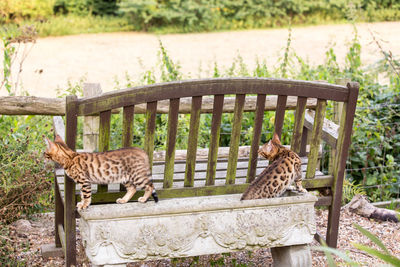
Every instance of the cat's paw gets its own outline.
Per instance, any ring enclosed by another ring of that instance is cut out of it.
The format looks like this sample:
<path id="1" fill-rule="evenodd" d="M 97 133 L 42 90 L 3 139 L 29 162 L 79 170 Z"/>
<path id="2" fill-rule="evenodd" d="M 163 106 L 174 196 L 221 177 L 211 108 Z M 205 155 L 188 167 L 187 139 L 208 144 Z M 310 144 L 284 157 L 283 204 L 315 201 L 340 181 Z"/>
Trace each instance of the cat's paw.
<path id="1" fill-rule="evenodd" d="M 288 186 L 286 190 L 289 191 L 297 191 L 297 190 L 294 186 L 290 185 L 291 186 Z"/>
<path id="2" fill-rule="evenodd" d="M 308 192 L 306 189 L 302 188 L 298 188 L 297 190 L 299 193 L 303 193 L 304 194 Z"/>
<path id="3" fill-rule="evenodd" d="M 140 197 L 139 199 L 138 197 L 138 201 L 142 203 L 144 203 L 148 200 L 144 197 Z"/>
<path id="4" fill-rule="evenodd" d="M 79 211 L 82 210 L 87 209 L 89 205 L 81 201 L 82 202 L 78 202 L 76 208 L 77 206 L 77 210 Z"/>
<path id="5" fill-rule="evenodd" d="M 127 203 L 127 201 L 122 198 L 118 198 L 116 201 L 116 203 L 121 204 Z"/>

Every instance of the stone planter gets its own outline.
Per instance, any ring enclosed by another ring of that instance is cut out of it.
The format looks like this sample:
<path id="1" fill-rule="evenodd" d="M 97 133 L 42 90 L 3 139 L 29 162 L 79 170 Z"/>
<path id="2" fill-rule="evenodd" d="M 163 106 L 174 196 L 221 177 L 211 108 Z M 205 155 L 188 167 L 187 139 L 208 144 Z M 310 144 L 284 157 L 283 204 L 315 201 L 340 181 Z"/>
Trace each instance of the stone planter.
<path id="1" fill-rule="evenodd" d="M 158 203 L 150 202 L 144 204 L 138 203 L 96 205 L 90 206 L 88 210 L 80 212 L 81 217 L 79 225 L 83 243 L 88 257 L 94 265 L 117 265 L 137 261 L 190 256 L 228 252 L 240 250 L 251 250 L 268 247 L 284 247 L 285 249 L 272 251 L 276 266 L 280 262 L 289 260 L 297 262 L 296 266 L 307 266 L 311 264 L 310 252 L 306 246 L 294 246 L 307 244 L 312 241 L 316 230 L 314 215 L 314 204 L 318 198 L 309 194 L 267 199 L 240 201 L 240 195 L 226 195 L 168 199 L 162 200 Z"/>

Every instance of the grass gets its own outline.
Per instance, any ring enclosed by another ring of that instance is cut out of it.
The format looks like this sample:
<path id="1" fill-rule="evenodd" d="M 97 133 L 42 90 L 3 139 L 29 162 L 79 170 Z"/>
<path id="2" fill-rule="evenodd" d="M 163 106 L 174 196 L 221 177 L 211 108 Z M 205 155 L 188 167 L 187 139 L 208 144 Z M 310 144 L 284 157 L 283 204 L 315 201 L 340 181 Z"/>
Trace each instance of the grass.
<path id="1" fill-rule="evenodd" d="M 271 18 L 266 21 L 257 20 L 253 22 L 246 22 L 230 21 L 222 18 L 216 26 L 201 28 L 197 25 L 189 27 L 178 25 L 169 25 L 155 26 L 151 25 L 145 29 L 138 28 L 128 16 L 95 16 L 93 15 L 81 16 L 73 14 L 63 15 L 54 15 L 46 19 L 38 20 L 25 20 L 19 23 L 11 23 L 5 24 L 2 26 L 10 31 L 24 25 L 33 25 L 37 30 L 39 37 L 58 36 L 92 33 L 121 32 L 132 31 L 144 31 L 159 34 L 202 32 L 214 32 L 234 30 L 262 29 L 271 28 L 285 28 L 291 25 L 291 27 L 300 27 L 316 25 L 337 24 L 344 24 L 349 22 L 348 19 L 320 13 L 315 13 L 308 15 L 299 15 L 292 18 Z M 395 21 L 400 19 L 400 10 L 393 9 L 380 9 L 376 10 L 360 11 L 355 14 L 356 20 L 360 22 Z"/>
<path id="2" fill-rule="evenodd" d="M 134 30 L 133 26 L 131 25 L 126 17 L 108 16 L 95 16 L 91 15 L 85 16 L 80 16 L 71 14 L 71 15 L 54 16 L 47 20 L 43 21 L 24 21 L 21 25 L 34 25 L 40 37 L 72 35 L 90 33 L 96 33 L 117 32 L 130 31 Z M 19 25 L 13 24 L 7 24 L 7 28 L 15 28 Z"/>

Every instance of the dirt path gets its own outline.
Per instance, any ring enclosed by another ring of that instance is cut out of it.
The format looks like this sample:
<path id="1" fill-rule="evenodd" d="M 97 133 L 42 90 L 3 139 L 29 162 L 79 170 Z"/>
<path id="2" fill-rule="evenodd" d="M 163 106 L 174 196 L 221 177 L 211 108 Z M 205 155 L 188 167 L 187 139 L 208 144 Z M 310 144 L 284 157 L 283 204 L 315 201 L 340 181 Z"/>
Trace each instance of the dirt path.
<path id="1" fill-rule="evenodd" d="M 125 82 L 125 73 L 136 80 L 144 70 L 148 70 L 155 66 L 159 49 L 157 36 L 153 34 L 137 33 L 111 33 L 109 34 L 89 34 L 73 36 L 43 38 L 38 40 L 25 62 L 21 78 L 23 86 L 31 95 L 52 97 L 56 95 L 55 88 L 59 87 L 66 88 L 67 81 L 76 82 L 83 78 L 89 82 L 100 82 L 105 92 L 115 88 L 115 80 Z M 255 64 L 256 58 L 265 59 L 271 68 L 276 65 L 277 60 L 282 56 L 288 35 L 288 29 L 274 29 L 272 30 L 256 30 L 214 33 L 186 34 L 177 34 L 161 35 L 160 38 L 174 61 L 179 61 L 182 67 L 181 71 L 188 77 L 196 78 L 209 76 L 215 61 L 219 67 L 226 67 L 231 65 L 238 53 L 243 57 L 245 63 L 252 69 Z M 292 35 L 292 46 L 296 53 L 313 64 L 319 64 L 324 62 L 326 49 L 333 45 L 339 62 L 343 64 L 348 45 L 354 35 L 352 25 L 327 25 L 298 28 L 294 28 Z M 368 30 L 372 30 L 385 50 L 390 50 L 395 55 L 400 55 L 400 22 L 386 22 L 384 23 L 362 24 L 357 25 L 358 32 L 362 46 L 362 60 L 365 64 L 374 62 L 382 57 Z M 201 67 L 202 72 L 198 74 Z"/>

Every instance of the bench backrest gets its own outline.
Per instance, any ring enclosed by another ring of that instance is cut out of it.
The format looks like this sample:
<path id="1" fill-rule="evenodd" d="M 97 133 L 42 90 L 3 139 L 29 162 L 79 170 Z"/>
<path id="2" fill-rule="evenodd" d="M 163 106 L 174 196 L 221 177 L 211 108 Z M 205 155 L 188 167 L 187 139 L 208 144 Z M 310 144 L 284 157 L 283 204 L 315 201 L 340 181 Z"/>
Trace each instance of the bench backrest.
<path id="1" fill-rule="evenodd" d="M 263 121 L 264 111 L 271 105 L 266 105 L 266 101 L 276 101 L 274 131 L 281 137 L 286 109 L 295 108 L 295 116 L 291 141 L 291 149 L 304 156 L 306 152 L 306 145 L 308 139 L 309 149 L 305 183 L 307 188 L 331 187 L 333 195 L 320 204 L 332 204 L 337 194 L 341 195 L 344 172 L 358 92 L 358 83 L 350 83 L 345 86 L 335 85 L 326 83 L 263 78 L 219 78 L 165 83 L 131 88 L 105 93 L 99 96 L 79 99 L 75 96 L 68 96 L 66 108 L 66 143 L 75 150 L 77 131 L 77 116 L 100 115 L 99 140 L 99 151 L 107 151 L 110 146 L 110 126 L 112 110 L 123 108 L 122 141 L 121 147 L 133 146 L 133 119 L 135 113 L 145 112 L 146 122 L 144 148 L 152 162 L 153 157 L 156 120 L 156 113 L 167 113 L 168 117 L 163 188 L 159 193 L 160 198 L 191 196 L 215 194 L 242 193 L 248 184 L 235 184 L 242 119 L 244 112 L 254 112 L 254 123 L 247 166 L 246 183 L 251 182 L 256 176 L 257 160 Z M 195 186 L 196 156 L 201 113 L 212 113 L 210 139 L 205 179 L 203 186 Z M 183 185 L 174 184 L 174 167 L 178 121 L 180 113 L 190 113 L 190 123 Z M 226 172 L 225 184 L 217 186 L 215 182 L 222 113 L 233 112 L 233 118 Z M 327 101 L 343 102 L 344 104 L 337 140 L 333 140 L 323 132 L 324 121 Z M 318 155 L 322 137 L 336 150 L 330 175 L 314 180 L 318 162 Z M 101 185 L 93 197 L 93 203 L 113 202 L 124 192 L 109 191 L 106 185 Z M 307 126 L 307 108 L 315 109 L 313 124 Z M 157 108 L 157 103 L 169 101 L 168 110 Z M 190 97 L 190 101 L 181 104 L 179 100 Z M 312 134 L 307 138 L 308 128 Z"/>

